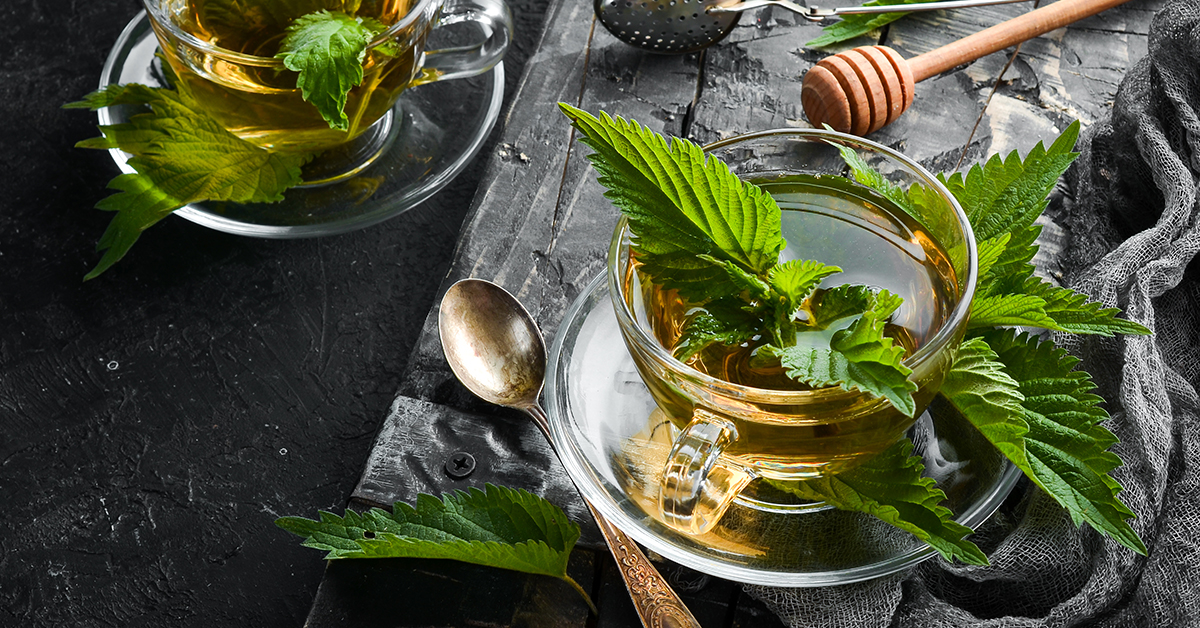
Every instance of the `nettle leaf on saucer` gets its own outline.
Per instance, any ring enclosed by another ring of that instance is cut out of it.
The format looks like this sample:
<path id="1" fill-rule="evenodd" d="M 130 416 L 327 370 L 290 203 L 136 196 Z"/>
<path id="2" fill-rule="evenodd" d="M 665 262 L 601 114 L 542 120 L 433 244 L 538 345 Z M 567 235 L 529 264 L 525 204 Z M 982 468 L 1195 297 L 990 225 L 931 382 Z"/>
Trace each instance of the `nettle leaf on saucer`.
<path id="1" fill-rule="evenodd" d="M 486 566 L 554 577 L 564 580 L 592 604 L 583 590 L 567 573 L 569 556 L 580 535 L 579 527 L 555 505 L 526 491 L 487 484 L 482 491 L 476 488 L 445 494 L 440 499 L 424 494 L 418 496 L 415 506 L 397 501 L 391 512 L 378 508 L 361 513 L 347 510 L 342 517 L 322 510 L 317 521 L 295 516 L 276 519 L 277 526 L 305 538 L 303 545 L 328 552 L 325 559 L 374 558 L 407 558 L 450 559 Z"/>
<path id="2" fill-rule="evenodd" d="M 1076 525 L 1084 522 L 1140 554 L 1146 555 L 1146 547 L 1125 520 L 1135 514 L 1115 496 L 1123 488 L 1108 473 L 1122 465 L 1121 458 L 1106 450 L 1118 441 L 1101 423 L 1110 417 L 1099 405 L 1104 399 L 1094 394 L 1095 385 L 1087 373 L 1073 370 L 1079 360 L 1051 342 L 1010 330 L 995 330 L 983 336 L 1008 375 L 1018 383 L 1018 390 L 1022 396 L 1022 417 L 1029 430 L 1022 436 L 1016 429 L 1007 433 L 981 430 L 1028 476 L 1068 511 Z M 1023 448 L 1023 457 L 1009 454 Z"/>
<path id="3" fill-rule="evenodd" d="M 913 443 L 905 438 L 866 462 L 847 471 L 817 479 L 793 482 L 769 481 L 774 485 L 803 499 L 827 503 L 839 509 L 867 513 L 908 532 L 927 543 L 948 560 L 957 559 L 965 564 L 988 565 L 988 559 L 975 544 L 965 538 L 973 530 L 954 521 L 952 512 L 941 504 L 947 497 L 932 478 L 923 477 L 924 466 L 920 457 L 912 455 Z"/>
<path id="4" fill-rule="evenodd" d="M 206 201 L 228 201 L 241 203 L 281 201 L 285 190 L 300 183 L 300 168 L 312 156 L 276 154 L 238 138 L 180 94 L 172 90 L 129 84 L 108 86 L 64 107 L 97 109 L 117 105 L 146 105 L 150 110 L 133 115 L 126 123 L 99 127 L 104 136 L 79 142 L 76 146 L 97 149 L 119 149 L 132 155 L 128 162 L 137 173 L 118 175 L 108 186 L 118 192 L 100 201 L 96 208 L 117 212 L 96 247 L 105 253 L 95 268 L 85 276 L 85 280 L 98 276 L 122 258 L 145 230 L 177 209 L 191 203 Z"/>
<path id="5" fill-rule="evenodd" d="M 682 252 L 710 257 L 713 262 L 730 262 L 750 274 L 763 275 L 775 264 L 785 244 L 781 235 L 780 211 L 773 198 L 756 186 L 741 181 L 721 160 L 707 157 L 699 145 L 681 138 L 667 139 L 637 123 L 603 113 L 598 117 L 560 102 L 560 108 L 582 135 L 581 140 L 595 151 L 589 157 L 609 198 L 628 218 L 636 236 L 635 249 L 650 256 L 641 260 L 651 265 L 657 256 L 672 255 Z M 670 269 L 678 275 L 685 269 L 675 266 Z"/>
<path id="6" fill-rule="evenodd" d="M 1024 395 L 1020 392 L 1018 382 L 1012 378 L 987 342 L 978 337 L 963 341 L 939 391 L 955 408 L 1007 457 L 1020 468 L 1028 467 L 1023 442 L 1030 428 L 1024 417 Z"/>
<path id="7" fill-rule="evenodd" d="M 350 122 L 344 110 L 350 90 L 364 81 L 363 63 L 368 45 L 384 28 L 377 20 L 366 20 L 342 12 L 321 10 L 296 19 L 288 28 L 277 55 L 288 69 L 298 73 L 297 84 L 304 100 L 314 105 L 332 129 L 349 130 Z"/>

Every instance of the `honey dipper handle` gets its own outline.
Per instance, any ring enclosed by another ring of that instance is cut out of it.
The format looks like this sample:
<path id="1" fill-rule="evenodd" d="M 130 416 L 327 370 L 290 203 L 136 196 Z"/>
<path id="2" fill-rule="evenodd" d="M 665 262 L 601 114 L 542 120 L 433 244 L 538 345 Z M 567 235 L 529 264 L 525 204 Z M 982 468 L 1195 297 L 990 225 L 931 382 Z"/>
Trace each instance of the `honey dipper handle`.
<path id="1" fill-rule="evenodd" d="M 914 81 L 918 82 L 982 57 L 1124 3 L 1129 0 L 1061 0 L 998 24 L 959 40 L 908 60 Z"/>

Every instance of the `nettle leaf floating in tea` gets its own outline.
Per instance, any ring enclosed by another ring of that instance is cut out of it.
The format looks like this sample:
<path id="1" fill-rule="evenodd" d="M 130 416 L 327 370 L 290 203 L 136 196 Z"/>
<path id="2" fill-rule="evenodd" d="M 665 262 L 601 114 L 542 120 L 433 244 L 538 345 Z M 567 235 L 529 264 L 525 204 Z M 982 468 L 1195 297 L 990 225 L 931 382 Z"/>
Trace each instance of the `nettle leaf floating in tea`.
<path id="1" fill-rule="evenodd" d="M 297 85 L 304 100 L 314 105 L 332 129 L 348 130 L 351 122 L 344 112 L 349 91 L 364 80 L 363 63 L 368 45 L 374 37 L 386 29 L 378 20 L 357 17 L 344 13 L 321 10 L 296 19 L 288 28 L 277 55 L 288 69 L 298 72 Z"/>
<path id="2" fill-rule="evenodd" d="M 840 303 L 843 309 L 856 302 L 860 309 L 843 311 L 840 317 L 858 316 L 816 352 L 796 347 L 798 331 L 820 330 L 812 313 L 815 293 L 822 280 L 842 270 L 810 259 L 778 263 L 784 247 L 779 206 L 771 195 L 758 186 L 740 179 L 722 160 L 707 157 L 700 146 L 681 138 L 667 139 L 635 122 L 601 113 L 598 117 L 560 102 L 560 107 L 594 152 L 589 157 L 609 198 L 628 218 L 634 238 L 632 245 L 642 272 L 703 310 L 684 321 L 679 341 L 671 348 L 677 360 L 689 360 L 712 344 L 735 346 L 757 337 L 767 343 L 757 349 L 756 360 L 776 360 L 788 355 L 783 365 L 794 380 L 813 387 L 835 385 L 885 398 L 908 417 L 914 414 L 916 385 L 907 379 L 910 370 L 900 363 L 905 350 L 884 336 L 884 323 L 900 303 L 899 297 L 879 295 Z M 888 308 L 873 309 L 886 301 Z"/>
<path id="3" fill-rule="evenodd" d="M 790 377 L 817 387 L 838 385 L 847 390 L 858 390 L 886 399 L 906 416 L 913 418 L 916 408 L 912 395 L 919 387 L 907 378 L 913 371 L 901 363 L 905 353 L 904 348 L 894 344 L 893 338 L 884 337 L 884 322 L 901 304 L 900 298 L 885 291 L 869 298 L 869 305 L 850 326 L 835 333 L 830 340 L 828 348 L 801 347 L 795 346 L 780 348 L 769 346 L 764 348 L 765 352 L 778 358 Z M 820 317 L 819 308 L 815 318 Z"/>
<path id="4" fill-rule="evenodd" d="M 204 201 L 275 202 L 282 200 L 284 191 L 301 183 L 300 167 L 310 159 L 309 155 L 272 153 L 235 136 L 177 92 L 135 84 L 108 86 L 64 107 L 97 109 L 117 105 L 146 105 L 150 111 L 133 115 L 127 123 L 101 126 L 102 137 L 78 142 L 78 147 L 106 150 L 116 148 L 132 154 L 128 162 L 137 172 L 119 175 L 108 186 L 118 192 L 100 201 L 96 208 L 117 212 L 96 247 L 105 252 L 96 267 L 84 279 L 95 278 L 122 258 L 146 229 L 187 204 Z"/>
<path id="5" fill-rule="evenodd" d="M 326 559 L 377 558 L 411 558 L 448 559 L 562 579 L 592 604 L 586 593 L 567 573 L 569 556 L 580 535 L 579 527 L 555 505 L 525 491 L 486 484 L 484 490 L 473 488 L 443 495 L 441 499 L 425 494 L 418 495 L 415 506 L 397 501 L 391 512 L 376 507 L 361 514 L 348 510 L 341 517 L 329 512 L 320 512 L 318 521 L 294 516 L 276 520 L 278 526 L 305 539 L 304 546 L 327 551 Z"/>

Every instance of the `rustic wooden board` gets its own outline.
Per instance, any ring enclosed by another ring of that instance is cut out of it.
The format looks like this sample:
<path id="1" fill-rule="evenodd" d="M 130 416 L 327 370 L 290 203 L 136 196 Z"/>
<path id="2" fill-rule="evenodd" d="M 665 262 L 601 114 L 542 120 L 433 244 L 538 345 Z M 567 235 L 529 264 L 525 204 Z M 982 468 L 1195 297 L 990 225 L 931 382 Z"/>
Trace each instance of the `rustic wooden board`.
<path id="1" fill-rule="evenodd" d="M 770 127 L 808 126 L 800 108 L 799 90 L 804 71 L 827 53 L 804 47 L 821 29 L 788 13 L 766 8 L 746 15 L 728 38 L 698 55 L 656 56 L 621 44 L 593 21 L 587 3 L 559 1 L 552 8 L 538 53 L 529 62 L 513 108 L 506 117 L 501 147 L 493 154 L 443 286 L 465 277 L 482 277 L 503 285 L 527 305 L 549 338 L 584 285 L 601 270 L 617 212 L 604 198 L 581 148 L 555 104 L 564 101 L 594 111 L 605 110 L 641 121 L 653 129 L 705 142 Z M 907 153 L 935 171 L 953 169 L 966 152 L 966 164 L 1002 147 L 1024 149 L 1064 127 L 1072 111 L 1089 121 L 1102 114 L 1122 71 L 1144 49 L 1144 32 L 1152 11 L 1139 2 L 1029 43 L 988 105 L 1009 55 L 999 53 L 918 84 L 918 98 L 910 112 L 870 138 Z M 549 497 L 585 525 L 582 554 L 597 560 L 591 587 L 602 612 L 590 621 L 599 628 L 630 626 L 637 622 L 619 579 L 579 501 L 541 436 L 522 416 L 488 407 L 465 392 L 454 380 L 439 349 L 435 309 L 424 325 L 400 392 L 354 497 L 375 502 L 411 498 L 417 492 L 441 493 L 462 483 L 440 470 L 448 453 L 462 449 L 477 455 L 480 467 L 468 480 L 520 486 Z M 909 58 L 1028 10 L 1023 4 L 910 17 L 844 46 L 885 42 Z M 778 625 L 778 619 L 737 585 L 663 562 L 664 571 L 705 626 Z M 535 594 L 520 599 L 550 599 L 553 591 L 543 582 L 525 583 Z M 507 617 L 521 616 L 533 607 L 518 599 L 498 613 Z M 493 607 L 477 615 L 499 625 L 525 625 L 514 619 L 499 620 Z"/>
<path id="2" fill-rule="evenodd" d="M 820 26 L 780 9 L 767 8 L 745 14 L 729 37 L 706 50 L 705 75 L 697 102 L 690 119 L 689 138 L 706 143 L 754 130 L 806 126 L 800 99 L 801 80 L 804 74 L 822 55 L 807 51 L 802 44 L 820 35 Z"/>

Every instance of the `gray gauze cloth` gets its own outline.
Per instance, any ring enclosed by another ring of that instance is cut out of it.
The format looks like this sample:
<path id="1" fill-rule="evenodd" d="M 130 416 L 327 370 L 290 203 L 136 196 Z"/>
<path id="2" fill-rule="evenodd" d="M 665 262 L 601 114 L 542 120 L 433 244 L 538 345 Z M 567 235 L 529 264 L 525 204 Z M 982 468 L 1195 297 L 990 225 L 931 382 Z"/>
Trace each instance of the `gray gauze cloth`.
<path id="1" fill-rule="evenodd" d="M 1200 626 L 1200 406 L 1196 393 L 1200 380 L 1200 262 L 1193 261 L 1200 246 L 1196 185 L 1200 160 L 1200 0 L 1186 0 L 1170 4 L 1153 20 L 1148 53 L 1121 82 L 1110 118 L 1089 128 L 1080 143 L 1081 156 L 1066 177 L 1066 194 L 1047 214 L 1068 233 L 1059 262 L 1065 273 L 1065 283 L 1155 331 L 1152 337 L 1099 338 L 1058 334 L 1053 339 L 1082 360 L 1079 367 L 1092 373 L 1112 417 L 1106 424 L 1121 440 L 1113 449 L 1126 463 L 1112 473 L 1125 489 L 1118 496 L 1138 515 L 1131 523 L 1150 551 L 1145 558 L 1083 526 L 1080 530 L 1052 499 L 1023 480 L 1004 506 L 973 536 L 992 562 L 986 567 L 951 564 L 937 557 L 895 576 L 851 585 L 814 589 L 749 588 L 794 627 L 1098 626 L 1103 627 Z"/>

